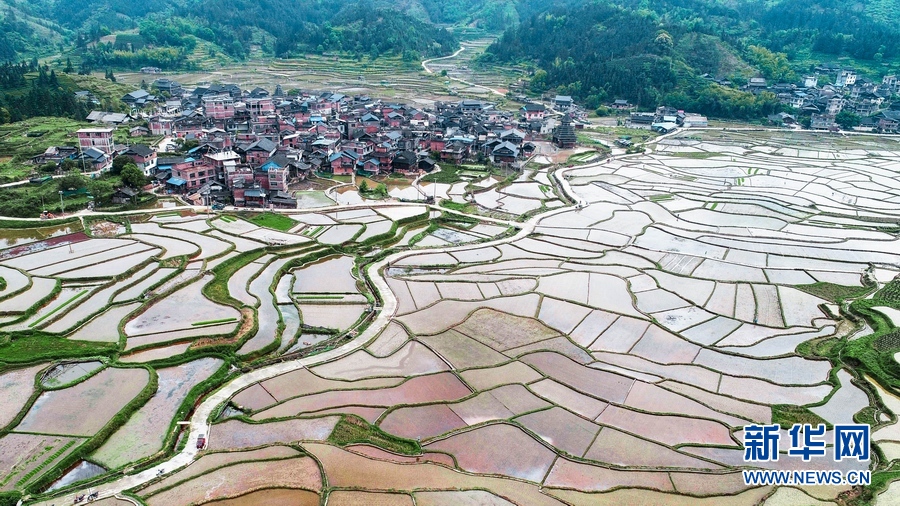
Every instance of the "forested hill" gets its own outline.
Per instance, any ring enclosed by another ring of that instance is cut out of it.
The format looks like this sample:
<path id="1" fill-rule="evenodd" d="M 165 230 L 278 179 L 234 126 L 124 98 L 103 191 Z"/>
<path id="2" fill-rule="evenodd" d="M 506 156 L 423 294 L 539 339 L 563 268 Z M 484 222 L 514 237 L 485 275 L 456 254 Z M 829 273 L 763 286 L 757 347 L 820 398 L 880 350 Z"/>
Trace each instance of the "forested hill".
<path id="1" fill-rule="evenodd" d="M 767 112 L 774 102 L 764 97 L 744 96 L 730 89 L 710 84 L 698 77 L 705 72 L 739 83 L 747 77 L 760 74 L 777 81 L 796 79 L 798 73 L 809 71 L 809 61 L 800 62 L 814 52 L 829 59 L 846 56 L 875 63 L 900 57 L 900 14 L 884 4 L 900 4 L 897 0 L 875 0 L 847 2 L 836 0 L 795 1 L 723 0 L 621 0 L 592 2 L 554 7 L 506 30 L 500 39 L 488 49 L 484 61 L 533 62 L 539 68 L 532 81 L 534 91 L 555 90 L 578 97 L 590 105 L 611 98 L 626 98 L 647 107 L 664 101 L 723 116 L 751 116 Z"/>
<path id="2" fill-rule="evenodd" d="M 255 46 L 265 54 L 288 57 L 307 52 L 333 51 L 363 55 L 404 54 L 411 59 L 447 54 L 458 48 L 458 40 L 450 32 L 427 21 L 392 8 L 390 3 L 382 0 L 350 2 L 340 0 L 140 0 L 0 0 L 15 7 L 0 11 L 0 25 L 8 29 L 0 35 L 0 60 L 22 59 L 37 54 L 46 54 L 59 48 L 42 48 L 35 40 L 33 27 L 38 22 L 53 26 L 58 34 L 85 54 L 86 63 L 93 66 L 116 66 L 154 65 L 166 68 L 181 66 L 190 52 L 200 43 L 209 43 L 219 51 L 237 59 L 246 57 Z M 126 32 L 112 47 L 95 47 L 103 35 Z M 135 55 L 114 54 L 128 51 Z"/>
<path id="3" fill-rule="evenodd" d="M 491 0 L 0 0 L 0 63 L 56 54 L 69 55 L 81 70 L 134 69 L 143 66 L 190 69 L 196 58 L 219 55 L 242 60 L 251 54 L 294 58 L 305 53 L 335 52 L 357 56 L 402 55 L 407 61 L 450 53 L 458 47 L 458 39 L 443 26 L 477 28 L 504 35 L 490 50 L 486 60 L 535 62 L 543 71 L 534 82 L 537 89 L 560 89 L 592 102 L 613 95 L 650 105 L 671 93 L 721 93 L 691 79 L 704 72 L 739 80 L 756 71 L 778 81 L 804 71 L 797 61 L 845 57 L 873 63 L 900 62 L 900 0 Z"/>

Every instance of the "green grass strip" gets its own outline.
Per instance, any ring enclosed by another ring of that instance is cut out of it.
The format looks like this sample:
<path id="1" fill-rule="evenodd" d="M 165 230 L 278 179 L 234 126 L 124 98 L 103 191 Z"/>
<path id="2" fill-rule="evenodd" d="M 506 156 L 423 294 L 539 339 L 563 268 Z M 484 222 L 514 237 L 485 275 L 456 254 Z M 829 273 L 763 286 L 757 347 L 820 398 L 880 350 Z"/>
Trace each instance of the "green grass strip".
<path id="1" fill-rule="evenodd" d="M 233 223 L 231 222 L 237 221 L 237 219 L 231 216 L 227 215 L 222 215 L 221 218 L 224 221 L 228 223 Z"/>
<path id="2" fill-rule="evenodd" d="M 39 324 L 46 319 L 67 306 L 79 298 L 86 294 L 90 290 L 83 290 L 76 294 L 62 304 L 46 314 L 34 322 L 29 325 L 29 329 Z"/>
<path id="3" fill-rule="evenodd" d="M 169 217 L 173 217 L 180 216 L 180 212 L 168 212 L 164 213 L 157 214 L 154 216 L 160 218 Z"/>
<path id="4" fill-rule="evenodd" d="M 18 480 L 15 487 L 20 487 L 26 483 L 64 453 L 72 446 L 80 441 L 76 439 L 68 442 L 40 464 L 29 472 L 19 480 Z"/>
<path id="5" fill-rule="evenodd" d="M 834 303 L 839 303 L 845 299 L 851 299 L 861 297 L 867 294 L 873 288 L 869 287 L 849 286 L 841 285 L 825 282 L 817 282 L 817 283 L 802 285 L 796 285 L 795 288 Z"/>
<path id="6" fill-rule="evenodd" d="M 307 295 L 305 296 L 294 296 L 298 300 L 340 300 L 345 298 L 341 295 Z"/>
<path id="7" fill-rule="evenodd" d="M 193 326 L 203 326 L 212 325 L 231 322 L 237 321 L 237 318 L 226 318 L 224 319 L 211 320 L 205 321 L 197 322 L 190 324 Z"/>
<path id="8" fill-rule="evenodd" d="M 268 212 L 265 213 L 259 214 L 249 219 L 249 221 L 260 226 L 270 228 L 281 231 L 288 231 L 299 223 L 286 216 Z"/>

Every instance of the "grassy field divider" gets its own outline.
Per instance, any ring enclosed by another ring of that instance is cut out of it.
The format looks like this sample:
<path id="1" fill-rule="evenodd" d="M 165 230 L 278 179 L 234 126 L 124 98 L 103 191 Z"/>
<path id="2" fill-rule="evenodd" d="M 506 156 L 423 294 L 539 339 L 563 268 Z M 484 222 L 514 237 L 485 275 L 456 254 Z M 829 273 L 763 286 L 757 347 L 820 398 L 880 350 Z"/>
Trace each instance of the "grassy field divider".
<path id="1" fill-rule="evenodd" d="M 300 223 L 284 215 L 270 212 L 265 212 L 263 213 L 259 213 L 245 219 L 250 222 L 260 226 L 286 232 Z"/>
<path id="2" fill-rule="evenodd" d="M 50 293 L 39 300 L 22 313 L 11 313 L 19 316 L 14 320 L 5 323 L 9 325 L 26 321 L 37 313 L 42 308 L 51 302 L 60 294 L 62 287 L 61 281 L 57 279 L 55 287 Z M 0 307 L 0 315 L 9 314 L 4 312 Z M 0 343 L 4 340 L 0 337 Z M 30 275 L 28 279 L 32 279 Z"/>
<path id="3" fill-rule="evenodd" d="M 191 325 L 196 327 L 214 325 L 223 323 L 227 323 L 237 321 L 237 318 L 222 318 L 224 319 L 210 320 L 204 321 L 191 323 Z"/>
<path id="4" fill-rule="evenodd" d="M 101 357 L 79 357 L 78 362 L 91 361 L 91 359 L 102 362 L 102 365 L 91 372 L 64 384 L 52 385 L 41 385 L 41 389 L 45 391 L 64 390 L 62 389 L 70 388 L 91 378 L 104 371 L 109 365 L 109 361 L 107 357 Z M 69 360 L 57 363 L 57 365 L 74 362 L 75 361 Z M 39 379 L 43 382 L 43 374 Z"/>
<path id="5" fill-rule="evenodd" d="M 384 241 L 387 241 L 394 238 L 397 234 L 397 230 L 400 225 L 398 222 L 392 222 L 392 226 L 387 232 L 380 234 L 375 235 L 370 237 L 359 243 L 361 247 L 362 246 L 371 246 Z"/>
<path id="6" fill-rule="evenodd" d="M 240 254 L 222 262 L 211 270 L 215 277 L 212 281 L 206 284 L 202 289 L 203 295 L 214 302 L 230 306 L 239 309 L 243 306 L 243 303 L 232 297 L 228 291 L 228 281 L 237 271 L 261 257 L 265 254 L 265 250 L 261 249 Z"/>
<path id="7" fill-rule="evenodd" d="M 39 324 L 51 316 L 64 308 L 72 303 L 77 299 L 83 296 L 89 292 L 89 290 L 82 290 L 51 311 L 44 315 L 36 321 L 29 324 L 29 328 L 32 328 Z"/>
<path id="8" fill-rule="evenodd" d="M 33 405 L 42 392 L 41 380 L 43 375 L 41 374 L 36 374 L 33 380 L 33 389 L 29 398 L 13 419 L 7 424 L 0 428 L 0 436 L 6 435 L 10 431 L 18 425 Z M 0 371 L 6 372 L 10 371 L 6 368 L 6 364 L 1 363 Z"/>
<path id="9" fill-rule="evenodd" d="M 259 463 L 281 461 L 288 461 L 305 457 L 304 452 L 294 456 L 290 456 L 271 458 L 258 459 L 223 463 L 222 465 L 214 467 L 194 476 L 177 481 L 171 484 L 153 491 L 145 496 L 148 498 L 170 490 L 183 484 L 191 481 L 199 479 L 210 474 L 233 466 L 250 463 Z M 271 444 L 263 447 L 276 446 L 289 446 L 291 445 Z M 249 449 L 243 449 L 237 451 L 252 451 Z M 152 481 L 144 486 L 153 485 Z"/>
<path id="10" fill-rule="evenodd" d="M 153 367 L 157 369 L 168 367 L 173 367 L 202 358 L 219 358 L 224 362 L 210 377 L 194 386 L 188 393 L 184 400 L 175 413 L 170 422 L 166 437 L 161 446 L 161 450 L 155 454 L 138 461 L 127 464 L 127 466 L 134 467 L 136 472 L 144 468 L 152 467 L 161 459 L 170 455 L 176 450 L 176 446 L 182 431 L 176 430 L 179 426 L 177 422 L 183 420 L 187 420 L 195 408 L 199 399 L 228 381 L 237 376 L 238 372 L 229 372 L 234 361 L 233 354 L 219 351 L 211 352 L 209 348 L 204 350 L 168 358 L 153 363 Z"/>
<path id="11" fill-rule="evenodd" d="M 50 220 L 39 220 L 41 221 L 31 220 L 0 219 L 0 228 L 11 229 L 44 228 L 53 226 L 57 226 L 75 223 L 80 221 L 79 218 L 69 218 Z"/>

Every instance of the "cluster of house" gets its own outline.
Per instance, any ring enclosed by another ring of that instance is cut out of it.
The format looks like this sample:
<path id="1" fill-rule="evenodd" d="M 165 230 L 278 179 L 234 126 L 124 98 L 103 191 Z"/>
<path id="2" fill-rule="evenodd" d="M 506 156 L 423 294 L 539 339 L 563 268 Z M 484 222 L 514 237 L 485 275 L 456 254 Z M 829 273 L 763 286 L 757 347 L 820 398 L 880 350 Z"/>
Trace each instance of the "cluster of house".
<path id="1" fill-rule="evenodd" d="M 703 127 L 708 127 L 708 118 L 698 114 L 690 113 L 668 106 L 660 106 L 653 112 L 631 112 L 626 122 L 626 126 L 633 128 L 648 129 L 664 134 L 673 131 L 678 128 Z"/>
<path id="2" fill-rule="evenodd" d="M 431 170 L 440 161 L 457 164 L 470 160 L 516 166 L 536 151 L 535 138 L 551 135 L 562 147 L 575 146 L 575 126 L 566 111 L 574 106 L 570 97 L 559 97 L 548 106 L 528 103 L 516 113 L 498 110 L 492 103 L 467 99 L 456 102 L 437 102 L 427 109 L 373 99 L 365 95 L 352 96 L 331 92 L 304 92 L 285 94 L 279 85 L 272 94 L 261 88 L 246 91 L 233 84 L 216 84 L 185 90 L 179 83 L 165 78 L 154 81 L 150 91 L 136 90 L 121 99 L 132 108 L 131 114 L 91 113 L 91 118 L 99 127 L 79 130 L 79 158 L 94 170 L 104 170 L 120 153 L 133 157 L 140 168 L 170 190 L 204 203 L 231 197 L 237 206 L 296 207 L 287 186 L 315 174 L 326 176 L 357 174 L 370 177 L 394 173 L 412 177 Z M 151 135 L 197 142 L 197 146 L 180 156 L 160 155 L 144 145 L 116 146 L 112 138 L 113 128 L 134 119 L 145 119 L 147 124 L 128 129 L 132 137 Z M 553 119 L 564 114 L 560 123 Z"/>
<path id="3" fill-rule="evenodd" d="M 798 111 L 794 114 L 785 112 L 770 116 L 771 121 L 781 124 L 793 124 L 797 122 L 797 113 L 811 116 L 810 128 L 816 130 L 831 130 L 837 128 L 835 118 L 842 110 L 857 114 L 861 119 L 859 129 L 891 133 L 900 132 L 900 103 L 895 103 L 890 99 L 900 92 L 900 78 L 896 75 L 885 75 L 880 83 L 859 76 L 855 70 L 844 68 L 837 64 L 826 63 L 815 67 L 815 73 L 804 77 L 801 83 L 771 83 L 761 77 L 751 78 L 743 89 L 756 93 L 767 91 L 775 94 L 780 103 Z M 720 84 L 730 85 L 730 82 L 716 79 L 708 75 L 703 75 L 708 79 L 714 80 Z M 829 76 L 827 80 L 821 76 Z"/>

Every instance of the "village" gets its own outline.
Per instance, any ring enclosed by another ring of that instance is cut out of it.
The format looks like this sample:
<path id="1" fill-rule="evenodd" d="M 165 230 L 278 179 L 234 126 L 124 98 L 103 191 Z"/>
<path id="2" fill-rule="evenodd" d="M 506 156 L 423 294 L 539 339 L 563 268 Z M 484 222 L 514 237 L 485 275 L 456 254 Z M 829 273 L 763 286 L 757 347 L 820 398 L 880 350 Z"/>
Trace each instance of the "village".
<path id="1" fill-rule="evenodd" d="M 856 70 L 833 63 L 823 63 L 816 66 L 813 73 L 805 76 L 797 84 L 785 82 L 772 83 L 761 77 L 750 78 L 741 89 L 756 94 L 767 92 L 774 94 L 787 111 L 768 116 L 769 123 L 778 126 L 802 126 L 807 129 L 823 131 L 836 131 L 842 128 L 858 131 L 882 133 L 898 133 L 900 129 L 900 103 L 891 99 L 900 92 L 900 77 L 895 74 L 883 75 L 881 83 L 859 76 Z M 703 74 L 704 78 L 724 86 L 734 86 L 729 80 Z M 841 112 L 849 116 L 850 121 L 841 121 Z"/>
<path id="2" fill-rule="evenodd" d="M 533 156 L 574 148 L 579 142 L 579 131 L 601 123 L 668 134 L 679 128 L 709 128 L 708 117 L 662 105 L 653 112 L 641 112 L 627 100 L 615 99 L 605 106 L 615 118 L 594 118 L 570 96 L 550 95 L 537 98 L 510 94 L 502 105 L 482 99 L 464 98 L 457 101 L 414 101 L 413 106 L 398 99 L 379 99 L 363 94 L 276 88 L 243 89 L 240 85 L 200 83 L 192 89 L 164 76 L 120 98 L 128 113 L 93 110 L 85 119 L 95 125 L 77 131 L 78 146 L 53 146 L 31 160 L 34 165 L 58 164 L 70 159 L 84 173 L 100 174 L 110 169 L 116 156 L 128 156 L 152 183 L 143 188 L 120 188 L 115 201 L 125 203 L 143 190 L 162 195 L 174 195 L 193 205 L 294 209 L 299 207 L 295 192 L 315 187 L 312 181 L 323 179 L 351 183 L 355 175 L 373 181 L 412 181 L 442 165 L 489 172 L 493 169 L 520 170 Z M 850 130 L 894 134 L 900 127 L 900 113 L 890 99 L 900 90 L 900 78 L 887 74 L 880 84 L 858 76 L 855 71 L 833 64 L 822 64 L 796 84 L 772 83 L 758 76 L 739 87 L 746 92 L 775 94 L 784 111 L 768 116 L 768 126 L 825 131 Z M 631 148 L 633 143 L 627 135 L 603 147 Z M 92 105 L 100 105 L 89 91 L 80 91 L 75 97 Z M 404 194 L 403 199 L 428 201 L 431 197 L 420 190 L 416 194 Z M 735 83 L 706 74 L 704 78 L 722 86 L 736 87 Z M 370 197 L 388 197 L 382 187 Z"/>
<path id="3" fill-rule="evenodd" d="M 117 156 L 128 156 L 151 182 L 142 190 L 178 196 L 193 205 L 296 209 L 298 205 L 292 191 L 311 179 L 359 176 L 376 180 L 386 177 L 412 179 L 433 171 L 438 163 L 469 166 L 489 173 L 492 167 L 518 171 L 543 143 L 549 149 L 571 149 L 577 142 L 576 130 L 585 127 L 584 113 L 570 97 L 559 96 L 545 104 L 528 102 L 516 112 L 500 110 L 492 103 L 467 98 L 456 102 L 435 102 L 433 107 L 417 108 L 402 104 L 332 92 L 285 92 L 278 85 L 272 93 L 259 87 L 248 92 L 233 84 L 215 84 L 186 90 L 176 82 L 161 77 L 147 90 L 139 89 L 121 98 L 131 109 L 131 114 L 94 111 L 86 118 L 96 126 L 77 130 L 78 147 L 53 146 L 31 160 L 36 166 L 73 160 L 82 173 L 101 174 L 111 169 Z M 118 144 L 113 136 L 117 129 L 127 129 L 130 143 Z M 142 188 L 122 188 L 117 200 L 126 201 Z M 146 136 L 163 139 L 152 146 L 140 142 Z M 80 98 L 91 100 L 90 94 L 80 93 Z M 413 200 L 429 200 L 423 193 Z"/>

